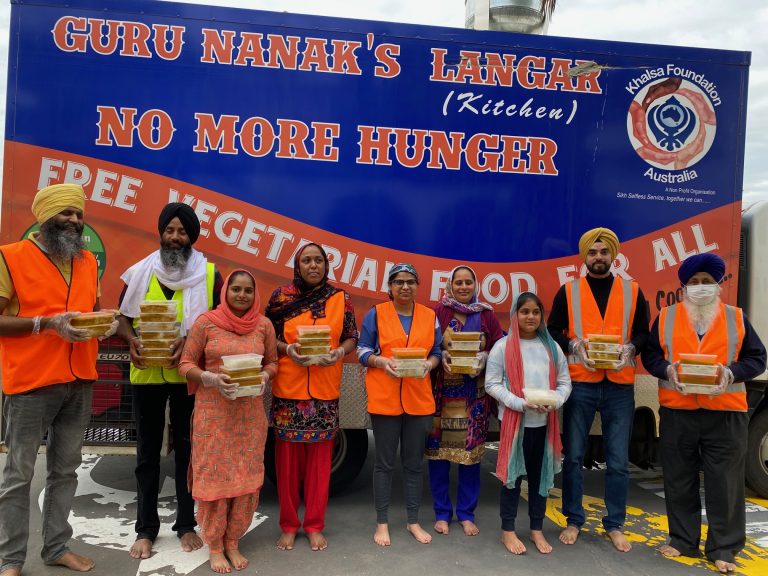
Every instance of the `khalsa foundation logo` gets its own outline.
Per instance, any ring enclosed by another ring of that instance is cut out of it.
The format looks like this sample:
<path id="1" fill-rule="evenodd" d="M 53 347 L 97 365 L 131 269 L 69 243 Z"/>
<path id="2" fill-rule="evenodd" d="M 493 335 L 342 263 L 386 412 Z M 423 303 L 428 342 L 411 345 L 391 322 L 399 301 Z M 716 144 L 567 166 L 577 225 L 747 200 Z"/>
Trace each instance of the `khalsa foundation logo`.
<path id="1" fill-rule="evenodd" d="M 651 169 L 645 173 L 654 180 L 662 182 L 683 182 L 697 177 L 695 170 L 688 170 L 706 155 L 714 140 L 716 128 L 716 116 L 713 106 L 704 91 L 696 84 L 678 77 L 672 77 L 649 83 L 640 90 L 639 85 L 645 80 L 644 76 L 631 82 L 627 88 L 634 96 L 627 118 L 627 127 L 630 141 L 638 155 L 654 168 L 673 171 L 683 171 L 682 173 L 660 174 Z"/>

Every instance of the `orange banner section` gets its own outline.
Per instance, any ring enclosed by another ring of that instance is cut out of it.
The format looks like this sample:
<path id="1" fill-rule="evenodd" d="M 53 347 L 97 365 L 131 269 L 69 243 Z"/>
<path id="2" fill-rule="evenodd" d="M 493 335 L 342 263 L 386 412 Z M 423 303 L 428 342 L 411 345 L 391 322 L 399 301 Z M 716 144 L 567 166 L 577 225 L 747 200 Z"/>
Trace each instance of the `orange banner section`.
<path id="1" fill-rule="evenodd" d="M 224 273 L 237 266 L 255 271 L 264 302 L 274 288 L 292 278 L 292 259 L 297 249 L 309 240 L 322 244 L 329 253 L 331 279 L 353 296 L 360 317 L 373 304 L 386 298 L 386 274 L 394 262 L 412 262 L 420 273 L 419 300 L 427 305 L 438 300 L 450 270 L 458 264 L 468 264 L 476 270 L 483 300 L 494 305 L 506 328 L 508 310 L 515 295 L 524 290 L 536 291 L 548 305 L 561 284 L 586 272 L 574 246 L 572 256 L 533 262 L 461 262 L 397 250 L 362 242 L 311 226 L 217 192 L 141 170 L 78 155 L 6 141 L 1 242 L 14 242 L 35 222 L 29 209 L 37 188 L 64 181 L 83 183 L 88 199 L 85 218 L 104 244 L 105 269 L 102 278 L 103 305 L 114 306 L 122 286 L 119 277 L 125 269 L 158 247 L 157 216 L 167 201 L 183 201 L 195 208 L 203 226 L 196 248 L 204 252 Z M 728 270 L 724 284 L 724 300 L 735 304 L 740 224 L 740 204 L 734 203 L 623 242 L 613 270 L 616 274 L 637 279 L 655 317 L 659 309 L 681 297 L 676 273 L 679 262 L 693 253 L 715 251 L 727 260 Z M 309 197 L 306 210 L 312 210 L 313 200 Z M 546 238 L 531 238 L 539 246 Z"/>

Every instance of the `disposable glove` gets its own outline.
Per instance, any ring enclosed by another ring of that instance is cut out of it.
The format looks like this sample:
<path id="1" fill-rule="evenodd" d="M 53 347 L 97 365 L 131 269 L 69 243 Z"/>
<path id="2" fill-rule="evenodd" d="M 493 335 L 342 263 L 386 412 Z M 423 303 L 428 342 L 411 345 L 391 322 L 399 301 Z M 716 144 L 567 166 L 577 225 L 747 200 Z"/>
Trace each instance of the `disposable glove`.
<path id="1" fill-rule="evenodd" d="M 79 316 L 80 312 L 66 312 L 50 317 L 48 320 L 46 330 L 55 332 L 63 339 L 69 342 L 83 342 L 92 338 L 87 330 L 73 327 L 70 321 L 73 317 Z"/>

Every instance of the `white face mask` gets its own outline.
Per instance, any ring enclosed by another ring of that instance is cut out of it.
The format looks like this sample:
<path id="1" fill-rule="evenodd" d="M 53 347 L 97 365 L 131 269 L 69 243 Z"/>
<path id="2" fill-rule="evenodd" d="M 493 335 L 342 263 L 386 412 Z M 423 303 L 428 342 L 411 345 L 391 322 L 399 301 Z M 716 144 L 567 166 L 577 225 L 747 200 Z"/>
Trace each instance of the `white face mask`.
<path id="1" fill-rule="evenodd" d="M 685 288 L 688 299 L 695 305 L 705 305 L 710 303 L 714 300 L 718 293 L 718 284 L 700 284 L 698 285 L 694 285 L 686 286 Z"/>

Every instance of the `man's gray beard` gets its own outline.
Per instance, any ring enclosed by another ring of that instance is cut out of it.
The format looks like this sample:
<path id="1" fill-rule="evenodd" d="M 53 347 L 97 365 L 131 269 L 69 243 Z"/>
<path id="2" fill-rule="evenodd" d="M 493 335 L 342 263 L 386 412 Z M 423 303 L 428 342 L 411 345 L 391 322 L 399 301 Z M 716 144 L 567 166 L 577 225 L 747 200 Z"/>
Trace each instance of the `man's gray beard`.
<path id="1" fill-rule="evenodd" d="M 684 303 L 692 327 L 697 333 L 701 335 L 706 333 L 719 312 L 720 298 L 716 297 L 713 301 L 708 304 L 702 305 L 698 305 L 694 304 L 688 300 L 687 296 L 684 296 Z"/>
<path id="2" fill-rule="evenodd" d="M 61 226 L 56 223 L 54 219 L 49 219 L 41 225 L 39 239 L 45 247 L 49 256 L 54 262 L 61 263 L 65 263 L 70 261 L 74 258 L 82 258 L 85 247 L 85 243 L 81 232 L 68 225 Z"/>
<path id="3" fill-rule="evenodd" d="M 183 271 L 185 268 L 191 254 L 191 245 L 187 245 L 181 248 L 173 248 L 161 246 L 160 251 L 160 255 L 163 266 L 167 271 Z"/>

